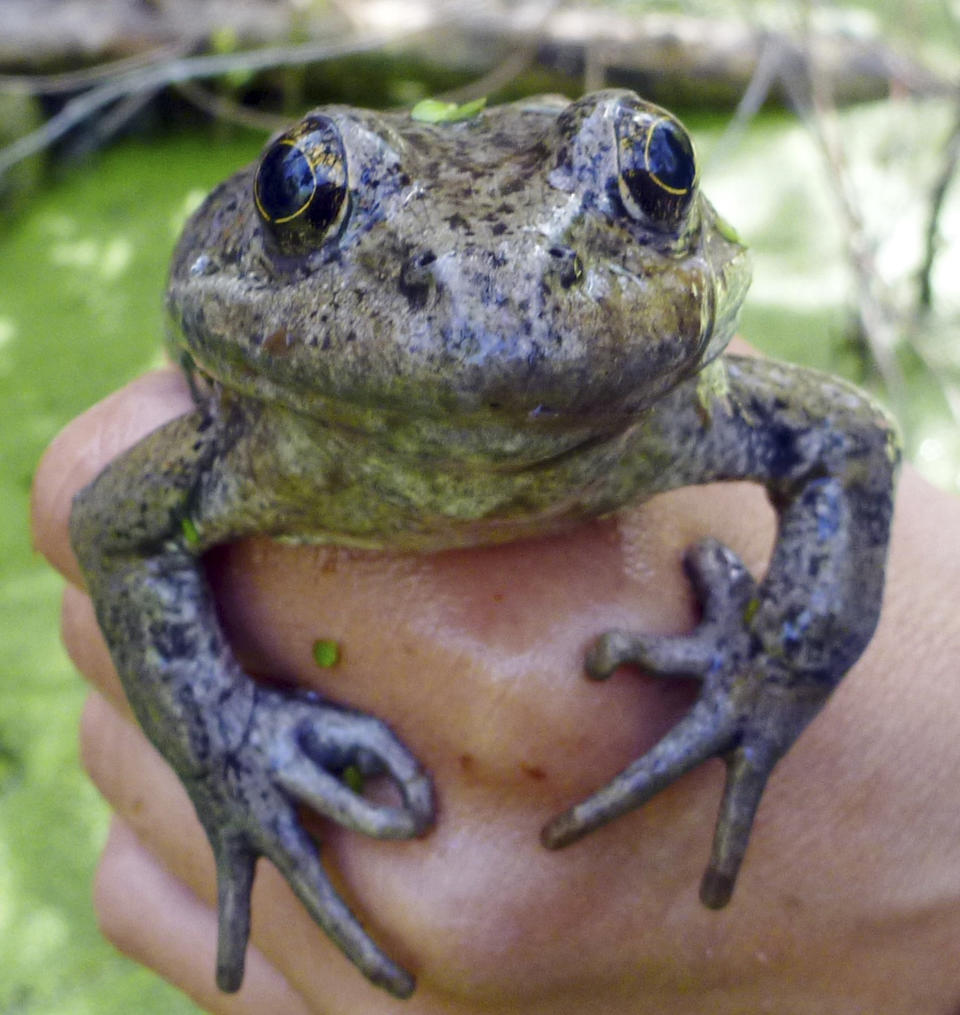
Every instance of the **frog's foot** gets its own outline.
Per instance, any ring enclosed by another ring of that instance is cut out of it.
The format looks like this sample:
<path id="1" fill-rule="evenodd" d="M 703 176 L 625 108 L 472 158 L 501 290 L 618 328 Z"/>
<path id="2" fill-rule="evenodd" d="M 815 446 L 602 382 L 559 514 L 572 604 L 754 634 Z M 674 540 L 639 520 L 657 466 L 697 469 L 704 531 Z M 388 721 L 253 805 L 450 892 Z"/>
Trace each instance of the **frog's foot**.
<path id="1" fill-rule="evenodd" d="M 374 718 L 321 702 L 312 696 L 291 697 L 259 689 L 241 743 L 224 751 L 223 764 L 185 782 L 213 846 L 218 878 L 219 925 L 217 983 L 222 991 L 237 991 L 242 981 L 250 921 L 250 900 L 256 862 L 260 855 L 272 860 L 316 922 L 370 981 L 402 999 L 414 990 L 414 978 L 382 952 L 333 888 L 319 857 L 317 846 L 302 826 L 296 808 L 302 803 L 346 827 L 379 838 L 408 838 L 422 834 L 434 820 L 431 781 L 412 755 L 384 724 Z M 357 794 L 342 777 L 351 769 L 363 775 L 387 775 L 399 793 L 400 805 L 375 803 Z"/>
<path id="2" fill-rule="evenodd" d="M 553 819 L 543 830 L 542 841 L 549 849 L 561 848 L 652 798 L 656 793 L 710 757 L 721 757 L 727 764 L 727 777 L 710 860 L 701 885 L 700 898 L 707 907 L 722 908 L 730 899 L 759 801 L 770 772 L 822 704 L 828 690 L 786 680 L 751 630 L 750 620 L 758 605 L 758 585 L 734 552 L 713 540 L 705 540 L 689 550 L 684 564 L 703 607 L 703 618 L 693 633 L 683 636 L 639 635 L 613 630 L 600 637 L 587 657 L 587 671 L 595 679 L 604 679 L 623 663 L 635 664 L 654 675 L 697 677 L 702 681 L 700 694 L 688 714 L 656 745 L 595 794 Z"/>

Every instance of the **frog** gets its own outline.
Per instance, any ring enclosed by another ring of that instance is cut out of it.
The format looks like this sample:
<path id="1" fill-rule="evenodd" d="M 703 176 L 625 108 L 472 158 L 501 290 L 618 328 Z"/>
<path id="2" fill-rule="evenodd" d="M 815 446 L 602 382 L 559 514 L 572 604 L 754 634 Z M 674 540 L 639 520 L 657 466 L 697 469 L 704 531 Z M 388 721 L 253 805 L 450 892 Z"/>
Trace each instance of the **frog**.
<path id="1" fill-rule="evenodd" d="M 372 983 L 403 999 L 415 990 L 415 978 L 381 949 L 337 891 L 298 810 L 304 807 L 362 835 L 402 841 L 429 834 L 439 815 L 430 773 L 383 719 L 309 692 L 266 683 L 243 670 L 221 626 L 202 563 L 207 550 L 248 535 L 404 553 L 435 553 L 557 534 L 677 487 L 743 480 L 763 486 L 779 520 L 766 574 L 756 578 L 730 548 L 708 536 L 689 548 L 683 562 L 701 613 L 691 632 L 600 631 L 583 664 L 588 676 L 601 681 L 622 667 L 700 682 L 695 702 L 664 737 L 604 785 L 543 826 L 543 847 L 560 850 L 637 807 L 710 757 L 724 760 L 727 776 L 699 898 L 717 909 L 730 901 L 767 779 L 870 642 L 880 611 L 899 451 L 896 426 L 874 399 L 842 380 L 806 368 L 727 351 L 750 280 L 747 247 L 702 193 L 694 141 L 677 117 L 626 89 L 607 89 L 578 98 L 538 96 L 440 120 L 336 105 L 321 106 L 269 141 L 258 159 L 213 190 L 188 221 L 173 255 L 166 298 L 170 350 L 189 378 L 196 406 L 126 451 L 75 496 L 70 539 L 136 720 L 185 786 L 215 855 L 218 905 L 217 984 L 226 993 L 242 985 L 255 864 L 263 856 L 276 866 L 317 924 Z M 393 784 L 392 799 L 364 794 L 371 777 Z"/>

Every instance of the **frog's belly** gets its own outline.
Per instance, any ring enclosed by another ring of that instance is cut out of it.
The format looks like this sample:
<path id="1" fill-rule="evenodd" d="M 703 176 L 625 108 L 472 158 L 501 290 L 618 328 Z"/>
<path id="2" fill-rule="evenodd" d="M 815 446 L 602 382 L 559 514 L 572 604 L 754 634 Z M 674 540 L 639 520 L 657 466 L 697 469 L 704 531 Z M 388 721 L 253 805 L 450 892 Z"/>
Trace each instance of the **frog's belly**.
<path id="1" fill-rule="evenodd" d="M 615 511 L 620 505 L 614 505 L 604 510 L 578 503 L 569 505 L 555 505 L 552 511 L 505 516 L 489 515 L 478 518 L 457 518 L 446 514 L 410 516 L 392 514 L 371 528 L 364 524 L 330 528 L 321 526 L 278 537 L 281 542 L 296 544 L 330 544 L 360 549 L 426 552 L 491 545 L 557 534 L 585 521 Z"/>
<path id="2" fill-rule="evenodd" d="M 638 427 L 548 462 L 514 471 L 471 469 L 434 463 L 414 468 L 391 457 L 357 459 L 335 492 L 318 489 L 316 500 L 286 526 L 282 538 L 291 542 L 330 543 L 360 548 L 428 551 L 494 544 L 557 533 L 589 519 L 604 516 L 629 503 L 638 502 L 651 487 L 650 456 L 638 452 Z"/>

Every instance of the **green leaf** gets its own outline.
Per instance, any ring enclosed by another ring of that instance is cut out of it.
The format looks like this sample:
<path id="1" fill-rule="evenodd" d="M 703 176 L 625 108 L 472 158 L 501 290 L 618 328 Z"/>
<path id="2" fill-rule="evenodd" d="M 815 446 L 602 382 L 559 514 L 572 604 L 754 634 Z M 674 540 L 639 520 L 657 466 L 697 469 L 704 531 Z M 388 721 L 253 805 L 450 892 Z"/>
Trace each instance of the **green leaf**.
<path id="1" fill-rule="evenodd" d="M 433 123 L 446 123 L 462 121 L 475 117 L 486 106 L 486 97 L 482 97 L 472 101 L 462 104 L 433 99 L 425 99 L 417 103 L 412 109 L 410 114 L 412 119 L 422 122 Z"/>
<path id="2" fill-rule="evenodd" d="M 193 521 L 188 517 L 184 517 L 181 521 L 181 529 L 186 542 L 193 547 L 199 545 L 200 539 L 198 531 Z"/>

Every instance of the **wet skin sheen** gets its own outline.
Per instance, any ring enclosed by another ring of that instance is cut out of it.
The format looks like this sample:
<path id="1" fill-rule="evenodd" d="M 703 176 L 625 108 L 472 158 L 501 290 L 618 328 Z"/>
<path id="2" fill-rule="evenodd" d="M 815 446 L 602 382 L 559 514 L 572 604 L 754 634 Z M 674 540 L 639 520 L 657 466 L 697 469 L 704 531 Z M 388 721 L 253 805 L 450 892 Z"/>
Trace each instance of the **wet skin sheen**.
<path id="1" fill-rule="evenodd" d="M 727 479 L 762 483 L 779 515 L 779 534 L 766 578 L 758 584 L 732 552 L 712 540 L 691 547 L 685 563 L 702 605 L 702 622 L 689 636 L 657 637 L 623 631 L 600 633 L 586 666 L 599 679 L 627 661 L 653 673 L 698 676 L 702 690 L 693 708 L 663 740 L 593 796 L 551 821 L 541 834 L 545 848 L 560 848 L 643 802 L 709 756 L 726 760 L 728 777 L 701 897 L 712 908 L 728 902 L 767 776 L 867 645 L 879 616 L 898 444 L 888 420 L 866 396 L 840 381 L 783 364 L 723 355 L 750 277 L 743 247 L 698 191 L 693 148 L 677 120 L 626 91 L 605 91 L 570 104 L 549 96 L 491 109 L 461 123 L 430 123 L 339 106 L 317 109 L 211 194 L 185 228 L 173 261 L 168 296 L 176 353 L 193 379 L 197 408 L 156 431 L 108 467 L 74 502 L 71 537 L 115 662 L 139 722 L 187 787 L 216 855 L 219 892 L 218 983 L 226 991 L 241 985 L 255 859 L 269 856 L 318 923 L 371 981 L 402 997 L 412 993 L 414 980 L 376 946 L 335 892 L 296 813 L 301 804 L 371 836 L 403 838 L 426 834 L 436 814 L 429 775 L 381 721 L 309 695 L 267 689 L 243 673 L 224 638 L 200 565 L 203 551 L 246 534 L 422 551 L 477 545 L 554 531 L 672 488 Z M 349 789 L 346 768 L 388 775 L 400 791 L 397 805 L 378 804 Z"/>

